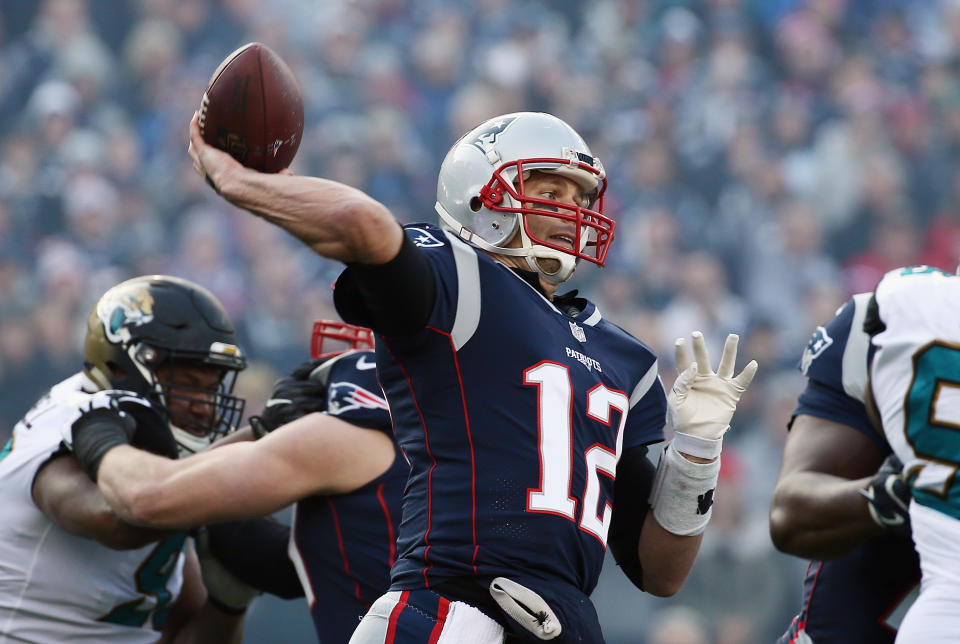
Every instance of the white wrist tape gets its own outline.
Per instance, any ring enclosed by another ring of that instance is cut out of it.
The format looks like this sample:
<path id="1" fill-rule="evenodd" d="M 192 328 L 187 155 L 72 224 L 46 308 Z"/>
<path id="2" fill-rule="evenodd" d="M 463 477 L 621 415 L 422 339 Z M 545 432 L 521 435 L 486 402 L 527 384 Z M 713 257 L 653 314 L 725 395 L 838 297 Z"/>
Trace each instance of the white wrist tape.
<path id="1" fill-rule="evenodd" d="M 722 438 L 712 439 L 680 432 L 675 432 L 671 445 L 678 452 L 705 459 L 714 459 L 720 455 L 722 446 Z"/>
<path id="2" fill-rule="evenodd" d="M 650 503 L 655 518 L 664 529 L 676 535 L 685 536 L 697 535 L 703 532 L 711 517 L 714 493 L 717 483 L 720 466 L 720 459 L 702 464 L 689 461 L 677 452 L 672 443 L 665 448 L 659 464 L 650 498 Z"/>

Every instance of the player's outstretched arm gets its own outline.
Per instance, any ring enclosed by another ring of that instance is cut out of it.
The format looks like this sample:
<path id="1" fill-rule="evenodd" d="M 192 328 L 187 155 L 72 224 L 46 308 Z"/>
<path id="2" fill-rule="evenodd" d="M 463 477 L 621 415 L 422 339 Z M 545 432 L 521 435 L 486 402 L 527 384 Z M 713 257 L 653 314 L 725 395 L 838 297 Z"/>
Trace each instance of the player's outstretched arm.
<path id="1" fill-rule="evenodd" d="M 403 239 L 402 229 L 388 209 L 373 198 L 359 190 L 338 182 L 312 177 L 295 176 L 289 173 L 269 174 L 246 168 L 226 153 L 205 143 L 199 130 L 198 114 L 190 122 L 188 152 L 198 173 L 214 186 L 220 195 L 233 204 L 252 212 L 281 227 L 323 256 L 344 262 L 371 265 L 385 264 L 397 256 Z"/>
<path id="2" fill-rule="evenodd" d="M 801 413 L 794 421 L 785 445 L 783 459 L 770 510 L 770 533 L 775 546 L 783 552 L 810 559 L 829 559 L 845 554 L 868 538 L 882 533 L 883 529 L 871 518 L 868 501 L 860 492 L 867 487 L 885 457 L 879 447 L 857 429 L 844 424 Z"/>
<path id="3" fill-rule="evenodd" d="M 89 478 L 73 455 L 65 454 L 51 460 L 39 471 L 34 480 L 32 495 L 39 509 L 52 521 L 71 534 L 94 540 L 111 549 L 122 550 L 139 548 L 168 536 L 170 532 L 131 525 L 123 521 L 108 504 L 98 488 Z"/>
<path id="4" fill-rule="evenodd" d="M 675 360 L 679 374 L 668 397 L 667 423 L 674 433 L 672 441 L 665 449 L 658 467 L 650 499 L 651 510 L 645 518 L 638 545 L 638 558 L 643 571 L 643 587 L 650 594 L 669 597 L 680 589 L 693 565 L 700 546 L 701 537 L 710 519 L 719 469 L 723 434 L 728 430 L 738 402 L 757 371 L 757 362 L 750 361 L 738 375 L 734 375 L 738 341 L 738 335 L 729 334 L 717 370 L 713 371 L 702 333 L 694 331 L 692 338 L 694 362 L 690 357 L 683 339 L 677 339 Z"/>
<path id="5" fill-rule="evenodd" d="M 361 428 L 326 414 L 314 413 L 289 423 L 256 442 L 242 442 L 203 452 L 182 460 L 173 461 L 124 445 L 114 447 L 103 457 L 96 475 L 98 484 L 108 502 L 120 516 L 134 524 L 156 527 L 190 527 L 213 522 L 260 516 L 270 513 L 310 494 L 341 494 L 355 490 L 386 471 L 392 463 L 395 455 L 392 440 L 382 431 Z"/>

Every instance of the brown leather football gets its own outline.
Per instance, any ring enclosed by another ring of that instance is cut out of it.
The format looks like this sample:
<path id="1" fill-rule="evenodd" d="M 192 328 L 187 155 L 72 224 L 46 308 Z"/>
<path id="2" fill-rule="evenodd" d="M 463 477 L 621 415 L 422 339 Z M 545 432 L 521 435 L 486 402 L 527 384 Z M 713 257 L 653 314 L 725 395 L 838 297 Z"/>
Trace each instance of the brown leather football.
<path id="1" fill-rule="evenodd" d="M 202 98 L 199 114 L 199 127 L 206 143 L 228 152 L 245 166 L 264 172 L 276 172 L 289 166 L 294 158 L 302 138 L 304 123 L 303 99 L 297 80 L 289 67 L 277 54 L 264 44 L 253 41 L 228 55 L 214 72 Z"/>

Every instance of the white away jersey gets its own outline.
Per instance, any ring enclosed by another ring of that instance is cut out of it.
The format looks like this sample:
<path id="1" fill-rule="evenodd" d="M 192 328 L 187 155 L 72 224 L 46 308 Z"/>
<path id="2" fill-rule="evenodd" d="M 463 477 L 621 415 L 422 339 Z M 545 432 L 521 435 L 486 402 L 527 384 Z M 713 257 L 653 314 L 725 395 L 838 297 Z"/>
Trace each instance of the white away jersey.
<path id="1" fill-rule="evenodd" d="M 871 385 L 888 442 L 902 461 L 913 499 L 909 509 L 914 543 L 920 558 L 922 577 L 920 596 L 906 614 L 896 640 L 906 644 L 956 641 L 955 615 L 960 608 L 960 501 L 957 473 L 960 466 L 960 293 L 960 276 L 927 267 L 913 267 L 889 272 L 876 288 L 873 322 L 878 331 L 873 338 L 874 354 L 870 367 Z"/>
<path id="2" fill-rule="evenodd" d="M 39 469 L 59 448 L 64 432 L 80 415 L 81 408 L 96 388 L 81 372 L 54 386 L 15 427 L 11 441 L 0 452 L 0 493 L 3 499 L 4 516 L 0 526 L 0 644 L 27 642 L 56 644 L 81 642 L 138 644 L 157 641 L 170 604 L 181 591 L 184 534 L 134 550 L 111 550 L 95 541 L 71 535 L 47 518 L 35 505 L 30 488 Z"/>
<path id="3" fill-rule="evenodd" d="M 960 517 L 960 486 L 955 485 L 960 459 L 960 311 L 960 277 L 927 267 L 912 267 L 889 272 L 878 285 L 875 296 L 879 320 L 885 328 L 873 337 L 874 353 L 870 368 L 872 389 L 889 444 L 903 462 L 917 502 L 954 517 Z"/>

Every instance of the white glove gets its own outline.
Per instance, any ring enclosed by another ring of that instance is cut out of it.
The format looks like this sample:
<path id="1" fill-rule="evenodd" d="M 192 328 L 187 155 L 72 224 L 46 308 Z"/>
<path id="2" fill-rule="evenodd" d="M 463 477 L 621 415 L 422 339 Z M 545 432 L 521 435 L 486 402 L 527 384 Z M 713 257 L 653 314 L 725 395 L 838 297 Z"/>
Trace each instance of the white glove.
<path id="1" fill-rule="evenodd" d="M 675 360 L 679 374 L 668 396 L 667 424 L 676 432 L 711 441 L 719 440 L 728 429 L 737 404 L 759 367 L 756 361 L 749 362 L 737 377 L 733 376 L 739 337 L 735 334 L 728 335 L 716 374 L 712 370 L 702 332 L 697 331 L 692 333 L 693 350 L 696 361 L 692 363 L 683 337 L 675 341 Z"/>

